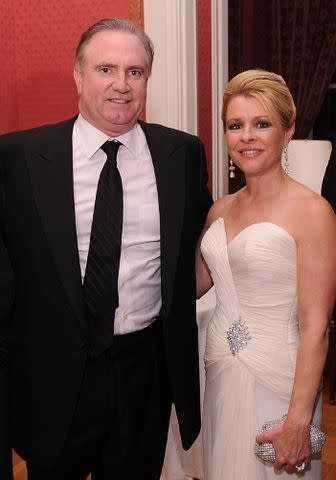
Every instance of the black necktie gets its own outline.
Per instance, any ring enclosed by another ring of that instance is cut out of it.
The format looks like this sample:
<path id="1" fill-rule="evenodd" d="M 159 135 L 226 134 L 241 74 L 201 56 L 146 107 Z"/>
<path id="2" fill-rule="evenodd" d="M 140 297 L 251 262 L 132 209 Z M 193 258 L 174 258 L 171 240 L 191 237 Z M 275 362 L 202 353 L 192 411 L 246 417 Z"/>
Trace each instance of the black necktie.
<path id="1" fill-rule="evenodd" d="M 121 178 L 117 166 L 116 158 L 120 142 L 114 141 L 108 141 L 100 148 L 108 155 L 99 178 L 95 203 L 88 256 L 84 281 L 84 297 L 87 310 L 90 333 L 90 354 L 95 357 L 108 348 L 112 343 L 113 339 L 115 311 L 119 304 L 118 293 L 118 278 L 120 257 L 123 211 L 123 194 Z"/>

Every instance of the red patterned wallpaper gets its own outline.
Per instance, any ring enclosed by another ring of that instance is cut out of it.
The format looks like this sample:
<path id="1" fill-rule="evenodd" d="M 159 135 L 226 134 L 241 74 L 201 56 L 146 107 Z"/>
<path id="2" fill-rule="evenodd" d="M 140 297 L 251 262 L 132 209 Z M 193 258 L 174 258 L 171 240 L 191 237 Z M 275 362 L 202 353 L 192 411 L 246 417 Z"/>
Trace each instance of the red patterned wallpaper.
<path id="1" fill-rule="evenodd" d="M 27 128 L 68 118 L 77 112 L 77 96 L 72 77 L 74 52 L 81 33 L 90 25 L 102 18 L 112 16 L 128 17 L 135 21 L 139 26 L 143 25 L 143 2 L 138 0 L 54 0 L 0 0 L 0 65 L 1 71 L 0 94 L 0 133 Z"/>
<path id="2" fill-rule="evenodd" d="M 209 186 L 212 187 L 212 91 L 211 36 L 211 0 L 198 0 L 197 4 L 198 24 L 198 133 L 205 146 L 208 166 L 209 180 Z"/>

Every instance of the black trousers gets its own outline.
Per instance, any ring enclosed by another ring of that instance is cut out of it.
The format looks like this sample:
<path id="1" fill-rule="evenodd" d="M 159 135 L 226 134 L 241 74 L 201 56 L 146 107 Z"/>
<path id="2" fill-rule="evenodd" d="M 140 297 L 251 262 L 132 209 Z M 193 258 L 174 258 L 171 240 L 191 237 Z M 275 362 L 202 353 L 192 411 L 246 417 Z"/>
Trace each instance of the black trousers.
<path id="1" fill-rule="evenodd" d="M 56 465 L 51 469 L 45 470 L 36 465 L 28 464 L 28 480 L 85 480 L 88 474 L 92 473 L 92 480 L 158 480 L 162 469 L 171 407 L 171 396 L 165 363 L 161 321 L 157 321 L 142 331 L 115 337 L 113 346 L 96 359 L 88 359 L 72 424 L 65 445 Z"/>

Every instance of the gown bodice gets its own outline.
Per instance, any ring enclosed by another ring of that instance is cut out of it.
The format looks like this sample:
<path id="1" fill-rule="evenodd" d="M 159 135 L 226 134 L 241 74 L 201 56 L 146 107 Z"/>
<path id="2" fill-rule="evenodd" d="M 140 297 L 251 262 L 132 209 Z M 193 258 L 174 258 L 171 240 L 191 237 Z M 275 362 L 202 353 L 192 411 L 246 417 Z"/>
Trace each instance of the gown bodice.
<path id="1" fill-rule="evenodd" d="M 239 321 L 246 326 L 249 338 L 246 345 L 237 354 L 240 359 L 256 371 L 257 377 L 259 368 L 264 373 L 262 365 L 266 362 L 270 371 L 274 369 L 279 375 L 277 386 L 273 385 L 279 393 L 286 396 L 290 394 L 295 364 L 295 358 L 299 335 L 297 315 L 297 276 L 296 257 L 297 251 L 295 239 L 283 228 L 273 223 L 267 222 L 255 223 L 246 227 L 227 245 L 227 240 L 224 220 L 220 216 L 209 228 L 203 238 L 201 246 L 202 253 L 210 269 L 216 292 L 216 309 L 208 328 L 205 360 L 207 365 L 219 357 L 227 356 L 227 362 L 235 361 L 226 335 L 233 322 Z M 279 351 L 281 355 L 269 355 L 275 351 Z"/>

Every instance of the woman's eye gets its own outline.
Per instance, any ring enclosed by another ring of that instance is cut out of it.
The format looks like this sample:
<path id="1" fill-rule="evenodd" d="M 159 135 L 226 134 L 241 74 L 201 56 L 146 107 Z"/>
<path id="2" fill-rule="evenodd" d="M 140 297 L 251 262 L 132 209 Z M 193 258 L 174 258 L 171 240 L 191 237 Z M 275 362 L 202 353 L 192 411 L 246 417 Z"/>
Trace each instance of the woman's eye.
<path id="1" fill-rule="evenodd" d="M 229 130 L 236 130 L 240 128 L 242 126 L 238 123 L 231 123 L 233 124 L 229 124 L 228 127 Z"/>
<path id="2" fill-rule="evenodd" d="M 267 128 L 271 126 L 271 123 L 268 121 L 261 121 L 257 122 L 257 127 L 262 128 Z"/>

